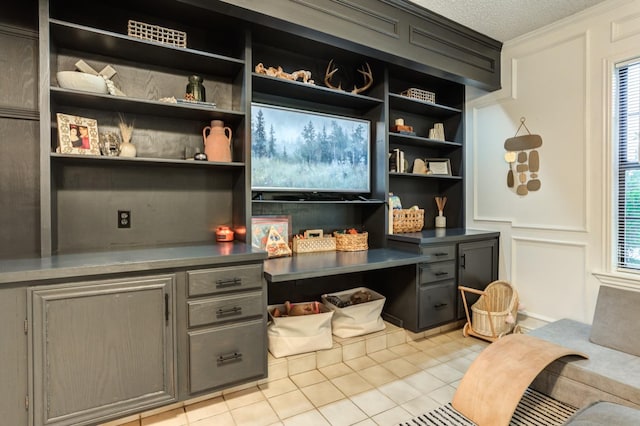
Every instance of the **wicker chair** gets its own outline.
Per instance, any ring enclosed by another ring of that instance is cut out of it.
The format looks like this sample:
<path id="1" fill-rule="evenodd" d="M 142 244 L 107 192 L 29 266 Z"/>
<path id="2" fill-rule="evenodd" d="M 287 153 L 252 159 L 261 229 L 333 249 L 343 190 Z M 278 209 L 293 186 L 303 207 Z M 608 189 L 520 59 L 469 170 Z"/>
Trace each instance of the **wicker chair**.
<path id="1" fill-rule="evenodd" d="M 517 291 L 510 283 L 503 281 L 494 281 L 487 286 L 484 291 L 462 286 L 458 287 L 461 292 L 467 320 L 463 330 L 464 337 L 470 335 L 493 342 L 504 335 L 514 332 L 520 332 L 520 328 L 516 323 L 517 313 L 519 302 Z M 465 293 L 469 292 L 480 295 L 478 299 L 471 307 L 471 316 L 468 308 Z"/>

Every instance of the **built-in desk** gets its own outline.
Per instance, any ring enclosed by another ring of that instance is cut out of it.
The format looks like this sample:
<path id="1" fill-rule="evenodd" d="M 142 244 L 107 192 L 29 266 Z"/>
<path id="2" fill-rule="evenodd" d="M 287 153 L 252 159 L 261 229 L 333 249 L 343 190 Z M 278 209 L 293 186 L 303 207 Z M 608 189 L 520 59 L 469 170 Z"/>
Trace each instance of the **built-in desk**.
<path id="1" fill-rule="evenodd" d="M 376 288 L 376 282 L 384 276 L 388 277 L 401 276 L 415 285 L 419 265 L 427 260 L 429 256 L 413 251 L 392 248 L 378 248 L 353 252 L 343 252 L 337 251 L 313 253 L 295 254 L 291 257 L 269 259 L 264 262 L 264 272 L 268 285 L 268 304 L 277 304 L 286 301 L 297 302 L 319 300 L 322 294 L 335 292 L 360 287 Z"/>
<path id="2" fill-rule="evenodd" d="M 395 249 L 380 248 L 353 252 L 342 252 L 338 251 L 298 254 L 291 257 L 276 258 L 266 260 L 264 264 L 264 273 L 268 283 L 274 283 L 311 278 L 321 277 L 390 268 L 399 266 L 414 265 L 427 261 L 429 257 L 423 254 Z"/>

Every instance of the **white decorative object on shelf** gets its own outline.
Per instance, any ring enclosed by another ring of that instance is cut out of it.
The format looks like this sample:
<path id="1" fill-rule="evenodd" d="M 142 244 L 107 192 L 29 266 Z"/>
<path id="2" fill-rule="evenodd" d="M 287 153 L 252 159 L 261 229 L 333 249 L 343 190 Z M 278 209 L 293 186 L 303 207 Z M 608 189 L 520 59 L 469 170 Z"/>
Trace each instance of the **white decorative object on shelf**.
<path id="1" fill-rule="evenodd" d="M 101 76 L 75 71 L 59 71 L 56 75 L 59 86 L 63 88 L 101 94 L 107 94 L 108 90 L 106 82 Z"/>
<path id="2" fill-rule="evenodd" d="M 120 129 L 122 138 L 122 142 L 120 145 L 120 157 L 136 157 L 137 151 L 135 146 L 130 142 L 133 130 L 133 124 L 130 125 L 125 122 L 122 116 L 118 125 Z"/>

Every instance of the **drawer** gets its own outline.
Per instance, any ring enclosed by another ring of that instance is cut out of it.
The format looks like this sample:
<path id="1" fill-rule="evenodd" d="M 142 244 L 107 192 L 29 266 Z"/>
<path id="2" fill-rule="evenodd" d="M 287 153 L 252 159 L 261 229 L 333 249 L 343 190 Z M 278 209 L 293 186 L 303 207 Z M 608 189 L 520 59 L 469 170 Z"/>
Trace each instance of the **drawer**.
<path id="1" fill-rule="evenodd" d="M 254 265 L 247 265 L 217 268 L 192 271 L 187 271 L 188 281 L 188 296 L 197 296 L 209 294 L 254 288 L 262 288 L 263 276 L 262 264 L 256 264 Z"/>
<path id="2" fill-rule="evenodd" d="M 455 279 L 456 268 L 455 261 L 446 261 L 448 262 L 426 263 L 419 264 L 420 276 L 420 283 L 422 284 L 449 279 Z"/>
<path id="3" fill-rule="evenodd" d="M 224 322 L 232 320 L 238 320 L 263 315 L 267 308 L 261 291 L 245 293 L 217 297 L 209 299 L 204 299 L 187 302 L 188 308 L 188 326 L 193 327 Z"/>
<path id="4" fill-rule="evenodd" d="M 425 285 L 421 286 L 419 290 L 419 304 L 418 327 L 422 329 L 456 320 L 456 304 L 457 288 L 454 280 L 447 280 L 435 284 Z"/>
<path id="5" fill-rule="evenodd" d="M 435 262 L 451 260 L 455 260 L 456 251 L 456 247 L 454 243 L 454 245 L 439 245 L 435 246 L 429 245 L 420 247 L 421 254 L 429 255 L 430 259 L 426 262 Z"/>
<path id="6" fill-rule="evenodd" d="M 228 385 L 250 379 L 265 377 L 267 372 L 266 359 L 267 355 L 266 328 L 263 319 L 218 327 L 207 330 L 189 332 L 189 393 L 195 393 Z"/>

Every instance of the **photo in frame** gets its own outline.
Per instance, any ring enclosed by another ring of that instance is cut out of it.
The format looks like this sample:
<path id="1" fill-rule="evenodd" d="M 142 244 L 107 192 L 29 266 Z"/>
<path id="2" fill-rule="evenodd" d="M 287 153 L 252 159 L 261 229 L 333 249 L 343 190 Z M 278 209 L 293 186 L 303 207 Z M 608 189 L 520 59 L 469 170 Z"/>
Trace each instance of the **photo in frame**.
<path id="1" fill-rule="evenodd" d="M 450 159 L 444 158 L 427 158 L 425 160 L 429 173 L 435 175 L 445 175 L 450 176 L 452 175 L 451 168 Z"/>
<path id="2" fill-rule="evenodd" d="M 291 232 L 291 216 L 287 215 L 269 215 L 267 216 L 253 216 L 251 220 L 251 242 L 253 246 L 262 250 L 265 250 L 268 240 L 270 231 L 272 226 L 278 232 L 284 241 L 288 242 L 290 240 Z"/>
<path id="3" fill-rule="evenodd" d="M 58 113 L 57 114 L 57 123 L 59 152 L 63 154 L 100 155 L 98 131 L 97 121 L 94 119 Z"/>

